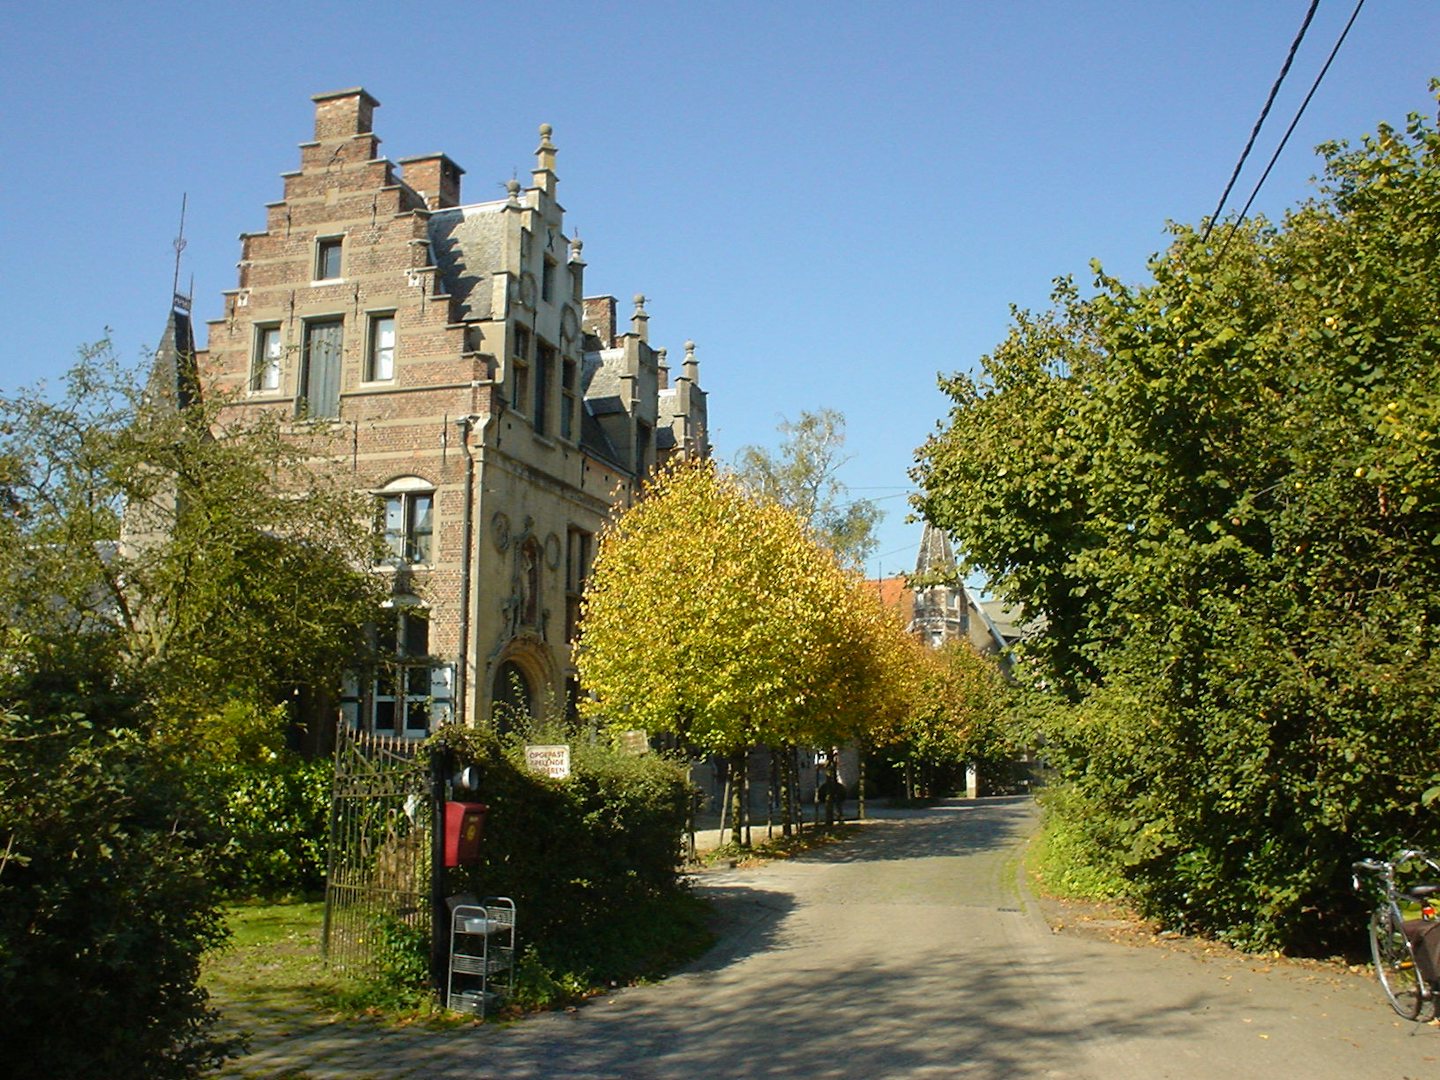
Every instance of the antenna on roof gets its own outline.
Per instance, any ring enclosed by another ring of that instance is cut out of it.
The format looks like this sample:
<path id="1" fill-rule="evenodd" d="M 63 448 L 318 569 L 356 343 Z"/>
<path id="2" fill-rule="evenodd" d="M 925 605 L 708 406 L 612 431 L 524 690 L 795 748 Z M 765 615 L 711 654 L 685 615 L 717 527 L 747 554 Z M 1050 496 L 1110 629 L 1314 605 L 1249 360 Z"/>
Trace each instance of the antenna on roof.
<path id="1" fill-rule="evenodd" d="M 184 237 L 184 227 L 188 193 L 182 193 L 182 204 L 179 229 L 178 233 L 172 245 L 175 252 L 175 263 L 172 281 L 172 307 L 187 314 L 191 311 L 191 297 L 180 294 L 178 288 L 178 283 L 182 253 L 186 246 L 186 241 Z M 191 288 L 193 293 L 193 276 Z"/>

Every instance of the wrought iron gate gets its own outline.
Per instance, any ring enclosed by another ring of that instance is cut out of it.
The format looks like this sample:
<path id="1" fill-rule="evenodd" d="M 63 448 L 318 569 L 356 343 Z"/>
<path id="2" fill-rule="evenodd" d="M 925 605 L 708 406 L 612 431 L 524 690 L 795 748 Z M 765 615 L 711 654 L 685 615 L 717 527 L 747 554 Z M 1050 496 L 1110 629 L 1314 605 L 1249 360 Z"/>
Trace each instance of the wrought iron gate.
<path id="1" fill-rule="evenodd" d="M 428 776 L 419 741 L 357 731 L 342 723 L 337 733 L 324 929 L 324 954 L 331 969 L 361 976 L 378 974 L 398 939 L 430 934 L 429 891 L 432 818 Z"/>

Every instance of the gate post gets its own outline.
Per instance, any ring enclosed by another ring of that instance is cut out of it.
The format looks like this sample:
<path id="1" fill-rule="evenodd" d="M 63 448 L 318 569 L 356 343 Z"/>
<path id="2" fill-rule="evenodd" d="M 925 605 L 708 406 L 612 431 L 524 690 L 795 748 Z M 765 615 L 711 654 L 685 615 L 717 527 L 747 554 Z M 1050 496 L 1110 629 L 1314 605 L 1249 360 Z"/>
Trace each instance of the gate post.
<path id="1" fill-rule="evenodd" d="M 443 1003 L 448 969 L 449 937 L 449 913 L 445 895 L 444 839 L 446 788 L 446 780 L 450 772 L 450 752 L 448 748 L 435 750 L 431 755 L 430 768 L 431 803 L 432 807 L 430 886 L 431 931 L 430 970 L 432 984 Z"/>

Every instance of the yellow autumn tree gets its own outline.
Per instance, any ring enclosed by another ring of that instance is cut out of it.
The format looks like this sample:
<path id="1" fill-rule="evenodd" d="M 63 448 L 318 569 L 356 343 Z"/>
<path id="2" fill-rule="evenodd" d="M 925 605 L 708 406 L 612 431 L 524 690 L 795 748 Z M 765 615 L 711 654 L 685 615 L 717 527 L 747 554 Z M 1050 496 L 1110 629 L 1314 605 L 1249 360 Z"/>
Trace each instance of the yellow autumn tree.
<path id="1" fill-rule="evenodd" d="M 582 684 L 590 695 L 583 709 L 611 726 L 669 733 L 690 746 L 726 756 L 739 768 L 750 747 L 804 744 L 836 745 L 855 735 L 876 692 L 869 680 L 881 669 L 869 655 L 868 624 L 856 618 L 858 585 L 809 534 L 791 511 L 756 496 L 710 463 L 685 463 L 660 472 L 638 503 L 613 521 L 602 536 L 584 602 L 581 645 L 576 660 Z M 734 818 L 737 843 L 741 820 Z"/>
<path id="2" fill-rule="evenodd" d="M 998 754 L 1002 758 L 1019 747 L 1011 747 L 1005 733 L 1008 709 L 1009 684 L 994 659 L 979 654 L 967 641 L 949 641 L 934 650 L 912 637 L 910 650 L 905 662 L 909 669 L 904 678 L 903 706 L 889 717 L 890 722 L 873 730 L 874 745 L 905 766 L 907 789 L 930 788 L 929 773 Z"/>

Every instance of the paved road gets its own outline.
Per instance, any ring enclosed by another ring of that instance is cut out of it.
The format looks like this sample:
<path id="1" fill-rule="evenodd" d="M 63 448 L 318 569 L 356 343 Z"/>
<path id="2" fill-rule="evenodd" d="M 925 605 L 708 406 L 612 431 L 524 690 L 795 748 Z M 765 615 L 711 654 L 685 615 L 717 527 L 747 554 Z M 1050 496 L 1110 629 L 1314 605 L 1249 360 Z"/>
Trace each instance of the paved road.
<path id="1" fill-rule="evenodd" d="M 1258 960 L 1127 945 L 1051 931 L 1019 884 L 1018 849 L 1033 827 L 1033 809 L 1026 800 L 989 800 L 941 807 L 867 825 L 859 839 L 793 860 L 706 874 L 701 887 L 716 901 L 723 922 L 721 944 L 694 967 L 658 985 L 628 989 L 572 1012 L 548 1014 L 510 1026 L 443 1032 L 390 1032 L 340 1025 L 294 1040 L 244 1061 L 245 1075 L 327 1078 L 402 1077 L 711 1078 L 837 1078 L 1032 1077 L 1116 1080 L 1135 1078 L 1440 1078 L 1440 1028 L 1398 1022 L 1367 981 L 1344 974 L 1267 965 Z"/>

